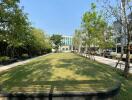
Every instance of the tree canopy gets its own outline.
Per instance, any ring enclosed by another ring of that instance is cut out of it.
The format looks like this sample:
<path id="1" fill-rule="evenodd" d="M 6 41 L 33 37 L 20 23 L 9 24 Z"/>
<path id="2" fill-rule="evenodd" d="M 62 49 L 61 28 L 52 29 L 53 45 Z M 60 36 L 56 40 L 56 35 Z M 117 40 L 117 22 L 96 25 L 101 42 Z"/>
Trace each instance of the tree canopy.
<path id="1" fill-rule="evenodd" d="M 106 49 L 111 47 L 113 46 L 113 42 L 111 38 L 112 34 L 111 33 L 110 27 L 109 29 L 108 26 L 105 20 L 101 14 L 99 14 L 96 10 L 96 6 L 93 2 L 91 5 L 91 10 L 89 11 L 87 11 L 83 14 L 81 26 L 80 33 L 78 34 L 79 33 L 75 31 L 74 40 L 75 42 L 77 38 L 79 40 L 77 41 L 81 40 L 82 42 L 81 44 L 85 46 L 86 47 L 88 46 L 89 48 L 94 47 L 98 47 L 102 49 Z M 80 37 L 81 39 L 79 39 Z"/>
<path id="2" fill-rule="evenodd" d="M 26 13 L 24 13 L 23 8 L 22 9 L 19 5 L 19 0 L 0 0 L 0 45 L 1 43 L 0 51 L 0 55 L 5 55 L 13 57 L 17 55 L 19 56 L 23 53 L 30 53 L 31 55 L 31 51 L 35 51 L 39 52 L 47 48 L 51 48 L 50 45 L 49 41 L 47 40 L 48 38 L 49 37 L 45 36 L 44 32 L 41 31 L 37 29 L 31 27 L 31 23 L 29 22 L 28 17 Z"/>
<path id="3" fill-rule="evenodd" d="M 62 44 L 62 41 L 61 40 L 63 39 L 61 35 L 59 35 L 55 34 L 57 35 L 53 34 L 50 39 L 52 42 L 54 50 L 55 48 L 57 52 L 59 48 L 59 46 L 63 45 Z"/>

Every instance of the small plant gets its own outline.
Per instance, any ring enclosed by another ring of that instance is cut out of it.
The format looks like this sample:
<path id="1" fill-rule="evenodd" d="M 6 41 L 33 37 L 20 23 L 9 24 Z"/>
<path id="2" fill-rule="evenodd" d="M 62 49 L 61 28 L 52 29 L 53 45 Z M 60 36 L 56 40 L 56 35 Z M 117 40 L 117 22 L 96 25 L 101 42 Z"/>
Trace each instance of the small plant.
<path id="1" fill-rule="evenodd" d="M 29 55 L 27 54 L 22 54 L 22 59 L 30 58 L 29 57 Z"/>
<path id="2" fill-rule="evenodd" d="M 10 58 L 6 56 L 2 56 L 1 58 L 0 56 L 0 63 L 3 62 L 8 61 Z"/>

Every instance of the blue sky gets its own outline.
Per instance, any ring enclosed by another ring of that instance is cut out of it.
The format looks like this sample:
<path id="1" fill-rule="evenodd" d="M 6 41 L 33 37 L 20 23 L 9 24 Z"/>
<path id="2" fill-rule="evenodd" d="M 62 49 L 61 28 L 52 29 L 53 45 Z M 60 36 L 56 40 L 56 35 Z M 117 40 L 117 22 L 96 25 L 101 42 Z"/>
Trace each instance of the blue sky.
<path id="1" fill-rule="evenodd" d="M 66 35 L 71 35 L 73 34 L 75 29 L 80 27 L 81 22 L 81 18 L 84 12 L 89 10 L 92 2 L 97 1 L 95 0 L 21 0 L 20 6 L 24 6 L 24 12 L 28 13 L 29 15 L 28 14 L 29 19 L 32 23 L 32 25 L 38 28 L 42 29 L 47 32 L 46 33 L 50 34 L 54 34 L 58 33 Z"/>

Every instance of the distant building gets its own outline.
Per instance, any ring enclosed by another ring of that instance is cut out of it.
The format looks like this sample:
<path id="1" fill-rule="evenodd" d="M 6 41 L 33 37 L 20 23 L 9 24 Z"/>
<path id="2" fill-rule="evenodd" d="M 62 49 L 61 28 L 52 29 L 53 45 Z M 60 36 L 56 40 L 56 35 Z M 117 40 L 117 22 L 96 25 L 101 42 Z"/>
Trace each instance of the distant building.
<path id="1" fill-rule="evenodd" d="M 73 37 L 71 36 L 63 36 L 62 34 L 63 39 L 62 40 L 62 45 L 60 47 L 60 51 L 63 52 L 71 52 L 73 49 L 73 45 L 72 41 Z"/>
<path id="2" fill-rule="evenodd" d="M 126 53 L 126 49 L 127 39 L 127 35 L 125 34 L 120 33 L 123 31 L 121 30 L 123 30 L 121 25 L 120 22 L 116 21 L 112 24 L 114 24 L 115 31 L 116 35 L 115 34 L 116 47 L 116 51 L 117 53 L 121 53 L 122 51 L 122 49 L 124 53 Z M 128 20 L 130 24 L 128 25 L 132 25 L 132 13 L 128 15 Z M 130 44 L 132 47 L 132 32 L 131 35 L 131 39 Z M 132 50 L 130 52 L 132 55 Z M 132 26 L 128 26 L 131 27 L 132 29 Z M 122 48 L 123 46 L 123 49 Z"/>

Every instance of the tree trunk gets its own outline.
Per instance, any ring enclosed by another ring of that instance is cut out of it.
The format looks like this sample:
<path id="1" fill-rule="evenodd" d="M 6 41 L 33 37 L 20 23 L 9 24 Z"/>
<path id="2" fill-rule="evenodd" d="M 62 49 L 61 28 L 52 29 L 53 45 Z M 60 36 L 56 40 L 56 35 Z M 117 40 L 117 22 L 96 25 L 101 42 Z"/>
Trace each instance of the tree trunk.
<path id="1" fill-rule="evenodd" d="M 86 54 L 87 52 L 87 48 L 88 48 L 86 43 L 85 52 Z"/>
<path id="2" fill-rule="evenodd" d="M 123 36 L 121 36 L 121 54 L 120 58 L 119 58 L 117 63 L 115 67 L 116 69 L 119 63 L 122 59 L 124 52 L 124 45 L 123 40 Z M 122 29 L 123 31 L 123 26 Z M 123 33 L 123 32 L 122 31 L 122 33 Z"/>
<path id="3" fill-rule="evenodd" d="M 78 49 L 78 53 L 81 53 L 81 45 L 79 45 Z"/>
<path id="4" fill-rule="evenodd" d="M 130 65 L 130 46 L 128 42 L 127 47 L 126 60 L 125 64 L 124 75 L 125 77 L 129 77 L 128 76 Z"/>
<path id="5" fill-rule="evenodd" d="M 126 54 L 126 59 L 124 71 L 124 76 L 127 77 L 128 77 L 129 70 L 130 64 L 130 28 L 128 27 L 130 27 L 127 17 L 126 11 L 127 7 L 126 9 L 127 0 L 121 0 L 122 5 L 123 9 L 122 7 L 123 15 L 124 23 L 123 21 L 124 26 L 124 30 L 125 34 L 127 37 L 127 41 Z"/>
<path id="6" fill-rule="evenodd" d="M 80 40 L 79 48 L 78 49 L 78 53 L 81 53 L 82 41 Z"/>
<path id="7" fill-rule="evenodd" d="M 121 55 L 117 63 L 116 64 L 115 68 L 117 68 L 117 67 L 119 63 L 122 59 L 123 55 L 123 53 L 121 53 Z"/>

